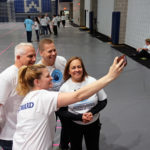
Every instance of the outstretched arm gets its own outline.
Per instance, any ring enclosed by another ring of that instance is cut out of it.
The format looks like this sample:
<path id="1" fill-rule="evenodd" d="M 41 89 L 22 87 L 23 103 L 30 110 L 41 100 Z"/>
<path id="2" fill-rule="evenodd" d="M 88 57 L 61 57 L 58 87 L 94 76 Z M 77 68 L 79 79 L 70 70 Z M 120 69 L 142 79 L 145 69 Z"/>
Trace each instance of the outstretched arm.
<path id="1" fill-rule="evenodd" d="M 118 57 L 116 57 L 112 65 L 109 70 L 109 71 L 105 76 L 94 82 L 74 92 L 66 93 L 59 93 L 57 105 L 58 108 L 69 105 L 70 104 L 80 101 L 81 101 L 88 98 L 94 94 L 96 93 L 107 85 L 119 76 L 122 71 L 124 67 L 124 63 L 122 59 L 119 63 L 117 61 Z"/>

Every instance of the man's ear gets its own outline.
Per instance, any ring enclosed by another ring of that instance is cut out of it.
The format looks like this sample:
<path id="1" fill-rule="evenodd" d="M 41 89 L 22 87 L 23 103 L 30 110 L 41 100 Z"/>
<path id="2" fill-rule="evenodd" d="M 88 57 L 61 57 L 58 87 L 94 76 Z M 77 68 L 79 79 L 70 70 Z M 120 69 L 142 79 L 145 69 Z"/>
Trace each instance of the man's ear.
<path id="1" fill-rule="evenodd" d="M 17 55 L 16 58 L 18 60 L 22 57 L 19 55 Z"/>

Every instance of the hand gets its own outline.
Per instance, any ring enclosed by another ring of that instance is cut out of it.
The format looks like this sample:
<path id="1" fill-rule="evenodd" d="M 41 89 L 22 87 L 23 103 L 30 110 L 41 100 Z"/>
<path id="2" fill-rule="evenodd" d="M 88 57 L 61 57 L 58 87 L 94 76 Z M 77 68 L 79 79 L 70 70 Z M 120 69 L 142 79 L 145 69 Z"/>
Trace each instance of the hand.
<path id="1" fill-rule="evenodd" d="M 117 78 L 123 70 L 123 69 L 125 65 L 124 61 L 122 58 L 118 63 L 117 59 L 118 61 L 118 57 L 117 56 L 114 60 L 113 64 L 112 65 L 109 70 L 108 74 L 107 75 L 108 79 L 111 81 Z"/>
<path id="2" fill-rule="evenodd" d="M 88 113 L 84 113 L 82 116 L 82 119 L 84 123 L 86 123 L 90 122 L 93 118 L 93 114 L 90 112 L 86 112 Z"/>
<path id="3" fill-rule="evenodd" d="M 142 49 L 143 48 L 138 48 L 137 50 L 139 53 Z"/>

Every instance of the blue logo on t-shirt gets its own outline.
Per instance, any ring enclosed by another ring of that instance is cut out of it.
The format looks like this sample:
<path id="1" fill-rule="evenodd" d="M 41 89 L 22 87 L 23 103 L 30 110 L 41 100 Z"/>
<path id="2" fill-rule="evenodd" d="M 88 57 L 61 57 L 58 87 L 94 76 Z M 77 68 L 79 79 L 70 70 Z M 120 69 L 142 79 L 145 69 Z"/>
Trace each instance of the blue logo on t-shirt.
<path id="1" fill-rule="evenodd" d="M 20 106 L 19 111 L 27 109 L 32 108 L 34 107 L 34 103 L 33 102 L 29 102 L 29 103 L 24 104 Z"/>
<path id="2" fill-rule="evenodd" d="M 52 82 L 55 83 L 62 81 L 63 77 L 63 75 L 61 71 L 57 69 L 55 69 L 52 73 L 51 75 L 53 79 Z"/>

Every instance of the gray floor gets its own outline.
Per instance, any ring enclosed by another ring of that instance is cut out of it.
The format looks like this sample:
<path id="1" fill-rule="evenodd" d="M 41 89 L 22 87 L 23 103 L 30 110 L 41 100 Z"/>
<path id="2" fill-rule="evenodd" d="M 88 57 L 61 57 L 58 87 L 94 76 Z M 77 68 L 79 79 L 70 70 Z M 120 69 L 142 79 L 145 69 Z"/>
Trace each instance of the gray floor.
<path id="1" fill-rule="evenodd" d="M 150 121 L 149 117 L 150 111 L 150 94 L 148 89 L 150 88 L 150 78 L 149 76 L 150 70 L 143 66 L 135 62 L 128 57 L 128 64 L 121 76 L 111 84 L 105 88 L 105 90 L 108 96 L 108 104 L 106 108 L 101 113 L 102 131 L 101 129 L 100 150 L 150 150 Z M 67 59 L 72 56 L 81 56 L 83 59 L 88 72 L 92 76 L 98 78 L 103 76 L 107 71 L 115 56 L 121 55 L 122 54 L 110 47 L 110 45 L 90 36 L 87 32 L 82 32 L 77 29 L 79 28 L 74 28 L 68 25 L 65 29 L 61 27 L 58 32 L 59 32 L 59 36 L 55 38 L 52 34 L 50 38 L 54 39 L 59 55 L 65 56 Z M 0 23 L 0 72 L 10 65 L 14 62 L 14 57 L 13 53 L 14 46 L 20 42 L 26 42 L 26 36 L 23 23 Z M 57 144 L 59 143 L 59 134 L 61 129 L 57 127 L 57 132 L 56 137 L 54 143 Z M 35 34 L 33 31 L 33 43 L 36 49 L 38 45 L 35 38 Z M 39 53 L 36 61 L 40 59 Z M 83 145 L 83 150 L 86 150 L 84 143 Z M 58 127 L 60 124 L 58 121 Z"/>

